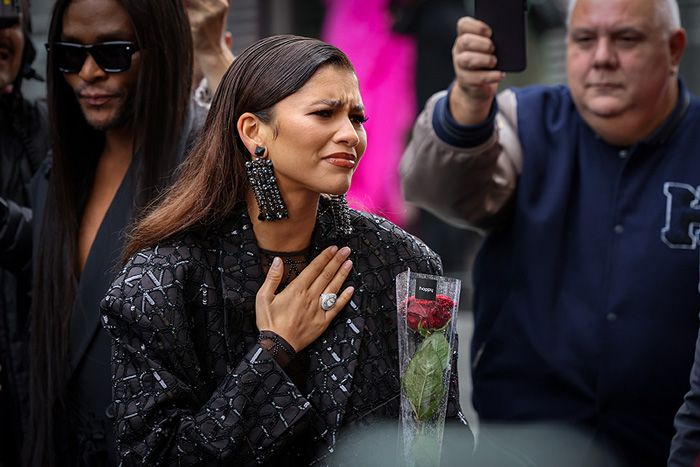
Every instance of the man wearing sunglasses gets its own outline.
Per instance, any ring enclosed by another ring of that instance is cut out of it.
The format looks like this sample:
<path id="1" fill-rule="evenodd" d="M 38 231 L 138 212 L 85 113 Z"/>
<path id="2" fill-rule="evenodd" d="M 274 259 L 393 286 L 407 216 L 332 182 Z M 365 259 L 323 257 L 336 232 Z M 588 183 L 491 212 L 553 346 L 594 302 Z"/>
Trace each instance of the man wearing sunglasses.
<path id="1" fill-rule="evenodd" d="M 20 247 L 23 229 L 29 234 L 26 222 L 31 218 L 31 212 L 28 208 L 30 180 L 46 155 L 48 142 L 45 105 L 30 102 L 22 96 L 22 84 L 25 79 L 36 77 L 31 65 L 36 54 L 29 37 L 31 27 L 29 19 L 29 4 L 27 0 L 0 1 L 0 222 L 3 240 L 0 244 L 0 256 L 3 266 L 0 270 L 0 412 L 2 419 L 0 426 L 0 466 L 19 465 L 22 426 L 26 420 L 27 402 L 27 362 L 26 358 L 27 320 L 29 309 L 29 274 L 20 268 L 27 263 L 16 261 L 15 254 Z"/>
<path id="2" fill-rule="evenodd" d="M 52 136 L 52 161 L 41 168 L 34 185 L 33 287 L 31 321 L 31 382 L 29 391 L 31 412 L 25 452 L 29 465 L 117 465 L 112 425 L 109 339 L 99 323 L 99 303 L 120 264 L 119 257 L 128 225 L 167 183 L 191 143 L 202 118 L 203 110 L 191 104 L 192 42 L 187 16 L 182 3 L 170 0 L 56 0 L 48 36 L 48 105 Z"/>

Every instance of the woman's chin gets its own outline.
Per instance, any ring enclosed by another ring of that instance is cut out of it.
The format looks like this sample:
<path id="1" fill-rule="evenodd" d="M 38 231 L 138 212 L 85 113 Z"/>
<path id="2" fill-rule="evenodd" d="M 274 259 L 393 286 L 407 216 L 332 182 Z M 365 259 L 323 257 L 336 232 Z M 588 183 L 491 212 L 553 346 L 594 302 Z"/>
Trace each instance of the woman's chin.
<path id="1" fill-rule="evenodd" d="M 350 185 L 349 181 L 346 183 L 341 183 L 337 184 L 329 185 L 323 188 L 322 194 L 323 193 L 331 195 L 343 195 L 347 193 L 350 189 Z"/>

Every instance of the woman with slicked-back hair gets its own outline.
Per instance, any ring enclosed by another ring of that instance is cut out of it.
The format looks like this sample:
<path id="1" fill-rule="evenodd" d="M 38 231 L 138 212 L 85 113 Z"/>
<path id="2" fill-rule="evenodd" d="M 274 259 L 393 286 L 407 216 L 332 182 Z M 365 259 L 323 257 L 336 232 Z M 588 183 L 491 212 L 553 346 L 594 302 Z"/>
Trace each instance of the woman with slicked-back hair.
<path id="1" fill-rule="evenodd" d="M 362 125 L 366 118 L 354 69 L 342 51 L 321 41 L 294 36 L 274 36 L 254 43 L 239 56 L 223 78 L 199 140 L 174 184 L 132 230 L 125 254 L 126 263 L 102 303 L 104 325 L 113 338 L 113 393 L 118 450 L 125 465 L 302 465 L 334 463 L 333 451 L 352 428 L 367 427 L 382 420 L 398 420 L 400 394 L 394 277 L 407 268 L 423 273 L 440 274 L 440 259 L 420 241 L 382 218 L 349 209 L 343 199 L 368 142 Z M 460 419 L 454 354 L 448 411 L 449 418 Z"/>

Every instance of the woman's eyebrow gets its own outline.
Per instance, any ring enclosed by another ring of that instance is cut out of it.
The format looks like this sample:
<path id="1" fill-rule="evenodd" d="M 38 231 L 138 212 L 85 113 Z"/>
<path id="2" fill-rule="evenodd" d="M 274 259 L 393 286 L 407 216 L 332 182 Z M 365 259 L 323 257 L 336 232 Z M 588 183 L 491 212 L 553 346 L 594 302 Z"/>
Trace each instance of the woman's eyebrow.
<path id="1" fill-rule="evenodd" d="M 343 104 L 341 100 L 337 99 L 322 99 L 315 101 L 310 105 L 316 105 L 321 104 L 326 105 L 333 108 L 337 108 L 342 107 Z"/>
<path id="2" fill-rule="evenodd" d="M 338 99 L 321 99 L 310 104 L 312 106 L 322 104 L 330 107 L 334 109 L 342 108 L 344 104 L 342 100 Z M 351 106 L 350 111 L 353 112 L 365 112 L 365 107 L 361 104 L 358 104 Z"/>

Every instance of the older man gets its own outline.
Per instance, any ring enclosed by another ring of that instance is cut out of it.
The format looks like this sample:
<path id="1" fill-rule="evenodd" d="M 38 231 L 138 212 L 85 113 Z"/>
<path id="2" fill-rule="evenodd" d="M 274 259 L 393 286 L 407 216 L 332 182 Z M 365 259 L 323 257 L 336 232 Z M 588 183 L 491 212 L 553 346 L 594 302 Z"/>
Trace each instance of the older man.
<path id="1" fill-rule="evenodd" d="M 416 123 L 413 138 L 401 166 L 405 197 L 456 224 L 479 228 L 488 233 L 476 267 L 475 330 L 473 345 L 474 405 L 483 421 L 564 422 L 589 430 L 598 444 L 612 450 L 624 465 L 664 465 L 673 431 L 672 419 L 687 389 L 700 306 L 697 242 L 700 189 L 697 150 L 700 145 L 700 102 L 688 93 L 677 72 L 686 42 L 675 0 L 579 0 L 570 2 L 567 39 L 568 86 L 538 86 L 495 93 L 504 73 L 494 70 L 497 64 L 489 26 L 472 18 L 461 18 L 453 51 L 456 80 L 449 90 L 433 97 Z"/>

